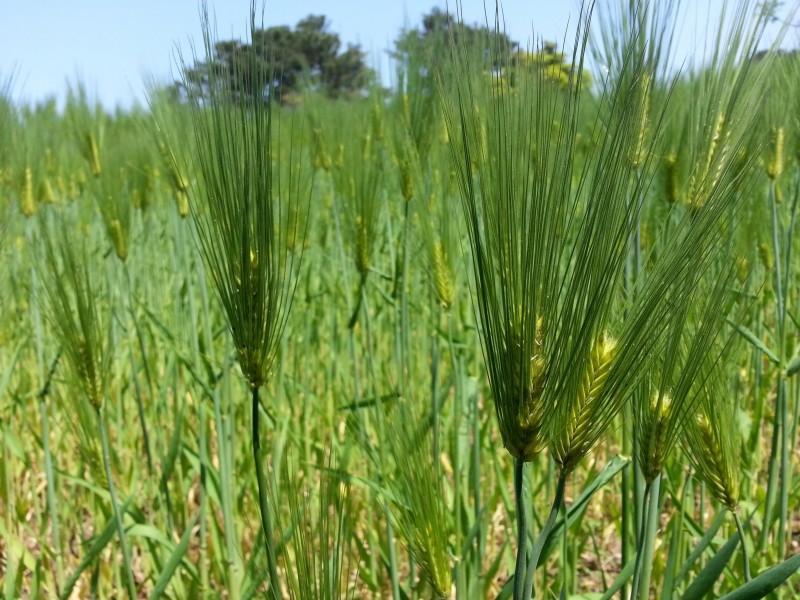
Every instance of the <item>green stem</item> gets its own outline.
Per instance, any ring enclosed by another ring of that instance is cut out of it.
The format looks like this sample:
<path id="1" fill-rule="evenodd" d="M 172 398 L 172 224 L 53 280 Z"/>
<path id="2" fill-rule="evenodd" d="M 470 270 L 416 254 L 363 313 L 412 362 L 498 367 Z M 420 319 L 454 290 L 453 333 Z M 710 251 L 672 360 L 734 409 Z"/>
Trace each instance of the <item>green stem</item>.
<path id="1" fill-rule="evenodd" d="M 781 455 L 780 460 L 780 504 L 778 538 L 778 556 L 780 561 L 784 560 L 786 552 L 786 542 L 787 524 L 789 515 L 788 506 L 790 482 L 789 436 L 788 417 L 788 397 L 785 377 L 778 375 L 778 406 L 781 424 L 780 431 L 781 435 L 780 446 Z"/>
<path id="2" fill-rule="evenodd" d="M 364 296 L 364 293 L 368 272 L 364 272 L 361 276 L 359 286 L 359 290 L 357 296 L 356 305 L 350 318 L 347 325 L 348 329 L 352 330 L 355 326 L 357 324 Z"/>
<path id="3" fill-rule="evenodd" d="M 661 474 L 659 473 L 654 480 L 646 485 L 645 490 L 646 506 L 644 516 L 643 527 L 637 551 L 633 585 L 631 595 L 631 599 L 648 600 L 653 563 L 653 556 L 655 541 L 657 533 L 660 513 L 659 508 L 659 501 Z"/>
<path id="4" fill-rule="evenodd" d="M 49 430 L 48 411 L 45 396 L 40 396 L 40 411 L 42 423 L 42 435 L 46 478 L 47 484 L 46 493 L 48 509 L 50 516 L 51 529 L 56 566 L 56 572 L 59 583 L 63 580 L 63 565 L 60 540 L 60 532 L 56 498 L 55 493 L 56 485 L 53 467 L 52 454 L 49 442 L 49 438 L 50 434 Z"/>
<path id="5" fill-rule="evenodd" d="M 234 598 L 238 598 L 241 585 L 241 565 L 235 539 L 236 533 L 236 525 L 233 512 L 233 502 L 232 497 L 233 485 L 230 466 L 231 462 L 230 457 L 231 450 L 226 433 L 227 428 L 225 416 L 222 411 L 220 390 L 215 387 L 212 392 L 217 436 L 217 442 L 219 449 L 219 473 L 221 488 L 221 498 L 226 548 L 226 557 L 228 572 L 228 592 Z"/>
<path id="6" fill-rule="evenodd" d="M 776 383 L 777 388 L 775 414 L 769 465 L 769 470 L 763 529 L 760 544 L 762 550 L 766 549 L 770 529 L 773 517 L 774 506 L 780 483 L 780 500 L 778 541 L 781 557 L 785 548 L 785 528 L 788 515 L 788 438 L 786 397 L 784 379 L 779 371 Z M 773 277 L 776 305 L 776 338 L 778 342 L 778 356 L 783 362 L 785 341 L 785 318 L 786 314 L 781 263 L 780 236 L 775 182 L 771 180 L 768 188 L 771 211 L 772 242 L 774 261 Z"/>
<path id="7" fill-rule="evenodd" d="M 527 518 L 523 485 L 524 477 L 524 462 L 522 458 L 516 458 L 514 464 L 514 486 L 516 503 L 517 523 L 517 540 L 518 544 L 515 571 L 514 591 L 513 600 L 523 600 L 523 595 L 525 580 L 526 555 L 527 537 Z"/>
<path id="8" fill-rule="evenodd" d="M 199 474 L 200 485 L 199 490 L 199 554 L 198 561 L 200 576 L 199 596 L 201 600 L 207 597 L 210 586 L 208 555 L 207 524 L 206 519 L 207 505 L 208 446 L 207 435 L 205 395 L 201 395 L 200 400 L 197 404 L 198 424 Z M 175 297 L 179 299 L 183 285 L 188 291 L 187 295 L 191 336 L 191 345 L 196 363 L 195 368 L 200 366 L 201 351 L 199 346 L 198 323 L 198 317 L 195 297 L 192 291 L 191 260 L 187 255 L 183 234 L 183 223 L 176 211 L 173 211 L 173 219 L 176 232 L 174 240 L 175 246 L 175 255 L 180 262 L 180 266 L 177 272 L 184 274 L 182 278 L 176 278 L 176 284 Z"/>
<path id="9" fill-rule="evenodd" d="M 780 247 L 780 233 L 777 210 L 777 200 L 776 195 L 775 182 L 771 180 L 769 188 L 769 195 L 771 207 L 772 239 L 774 262 L 774 279 L 778 321 L 778 338 L 780 346 L 779 356 L 782 358 L 783 350 L 783 333 L 785 310 L 785 304 L 783 291 L 782 270 L 781 266 L 782 262 Z"/>
<path id="10" fill-rule="evenodd" d="M 404 217 L 402 237 L 402 253 L 401 272 L 398 279 L 400 300 L 399 304 L 400 322 L 400 360 L 399 369 L 401 383 L 407 381 L 409 370 L 409 313 L 407 287 L 407 282 L 409 261 L 410 201 L 406 201 L 404 205 Z"/>
<path id="11" fill-rule="evenodd" d="M 384 508 L 386 519 L 387 543 L 390 577 L 392 589 L 393 599 L 398 600 L 401 598 L 399 584 L 399 572 L 397 564 L 397 560 L 396 547 L 390 509 L 387 503 Z"/>
<path id="12" fill-rule="evenodd" d="M 135 359 L 133 349 L 130 350 L 131 372 L 131 377 L 135 387 L 135 394 L 137 405 L 137 411 L 143 438 L 143 445 L 148 469 L 148 473 L 152 476 L 154 471 L 149 432 L 146 421 L 144 406 L 139 387 L 138 382 Z M 123 269 L 125 273 L 126 281 L 127 301 L 128 307 L 134 327 L 138 343 L 149 388 L 150 398 L 153 398 L 153 391 L 145 349 L 144 342 L 137 319 L 133 299 L 133 285 L 127 261 Z"/>
<path id="13" fill-rule="evenodd" d="M 42 423 L 42 443 L 44 455 L 46 480 L 47 484 L 46 493 L 48 509 L 50 516 L 51 528 L 56 566 L 57 586 L 63 581 L 63 562 L 61 550 L 59 521 L 57 509 L 57 504 L 55 492 L 56 484 L 50 445 L 49 417 L 46 400 L 49 394 L 49 389 L 61 355 L 60 350 L 49 370 L 43 387 L 39 393 L 39 404 Z"/>
<path id="14" fill-rule="evenodd" d="M 751 576 L 749 558 L 746 541 L 743 528 L 739 517 L 736 511 L 732 511 L 734 520 L 739 536 L 742 549 L 742 557 L 745 580 L 750 582 Z"/>
<path id="15" fill-rule="evenodd" d="M 237 550 L 236 535 L 236 523 L 234 517 L 232 496 L 234 485 L 231 477 L 233 460 L 230 438 L 226 433 L 228 429 L 226 422 L 228 416 L 223 412 L 219 385 L 221 379 L 224 385 L 227 381 L 224 369 L 219 377 L 211 372 L 208 383 L 213 405 L 219 467 L 220 490 L 225 542 L 225 558 L 227 573 L 227 592 L 232 600 L 238 600 L 241 594 L 242 582 L 242 572 L 241 553 Z M 207 346 L 204 350 L 210 362 L 214 362 L 211 340 L 213 340 L 211 311 L 205 273 L 202 261 L 195 261 L 196 280 L 200 296 L 203 319 L 203 333 Z"/>
<path id="16" fill-rule="evenodd" d="M 362 277 L 360 289 L 361 295 L 361 306 L 363 310 L 363 321 L 367 360 L 367 368 L 375 399 L 375 407 L 376 423 L 378 430 L 379 439 L 385 439 L 385 429 L 383 415 L 383 403 L 377 390 L 375 370 L 371 352 L 372 346 L 370 311 L 368 302 L 365 273 Z M 399 572 L 397 561 L 396 547 L 391 516 L 391 509 L 387 503 L 383 507 L 386 518 L 386 537 L 389 566 L 389 573 L 394 600 L 400 600 Z M 380 459 L 381 478 L 383 478 L 383 470 L 386 464 L 385 444 L 378 444 Z"/>
<path id="17" fill-rule="evenodd" d="M 773 423 L 770 450 L 770 454 L 768 462 L 768 479 L 764 510 L 763 525 L 759 542 L 759 548 L 761 552 L 766 551 L 768 544 L 772 524 L 779 472 L 778 452 L 780 441 L 780 400 L 778 399 L 778 405 Z"/>
<path id="18" fill-rule="evenodd" d="M 633 495 L 633 476 L 634 466 L 633 461 L 629 461 L 623 468 L 621 475 L 621 492 L 622 496 L 621 507 L 621 556 L 620 569 L 627 565 L 632 552 L 632 541 L 633 537 L 632 526 L 635 522 L 634 500 Z M 622 439 L 623 455 L 632 456 L 633 447 L 632 416 L 632 408 L 630 403 L 625 403 L 622 413 Z M 627 584 L 620 587 L 620 598 L 627 598 Z"/>
<path id="19" fill-rule="evenodd" d="M 135 588 L 135 582 L 131 566 L 131 558 L 129 549 L 127 543 L 112 476 L 110 466 L 109 447 L 106 428 L 101 410 L 96 411 L 101 440 L 102 455 L 107 484 L 122 552 L 125 572 L 125 577 L 129 598 L 134 600 L 138 597 Z"/>
<path id="20" fill-rule="evenodd" d="M 532 553 L 528 561 L 523 599 L 526 600 L 535 597 L 534 581 L 534 577 L 539 561 L 541 553 L 548 538 L 556 522 L 564 500 L 564 496 L 567 474 L 561 471 L 558 478 L 552 506 L 550 513 L 534 545 Z"/>
<path id="21" fill-rule="evenodd" d="M 206 424 L 204 400 L 202 396 L 198 406 L 199 428 L 199 459 L 200 471 L 199 476 L 200 480 L 199 497 L 199 556 L 200 586 L 199 595 L 201 599 L 206 598 L 210 586 L 208 562 L 208 550 L 206 516 L 207 494 L 206 490 L 207 480 L 207 460 L 208 454 L 206 436 Z"/>
<path id="22" fill-rule="evenodd" d="M 463 522 L 461 517 L 462 497 L 462 479 L 461 424 L 463 416 L 464 381 L 463 376 L 462 361 L 456 349 L 454 330 L 454 317 L 449 311 L 447 315 L 448 327 L 448 342 L 454 383 L 452 432 L 453 438 L 452 450 L 453 462 L 453 495 L 455 546 L 459 548 L 463 546 Z M 465 579 L 466 570 L 464 564 L 457 561 L 454 567 L 454 579 L 456 583 L 456 599 L 462 598 L 466 586 Z M 475 496 L 479 496 L 478 490 Z M 475 446 L 478 451 L 476 441 Z"/>
<path id="23" fill-rule="evenodd" d="M 277 563 L 273 543 L 273 535 L 270 510 L 267 499 L 268 488 L 261 458 L 261 450 L 259 424 L 260 403 L 259 398 L 259 387 L 254 385 L 252 389 L 252 439 L 253 455 L 257 480 L 260 513 L 270 580 L 270 596 L 276 600 L 280 598 L 279 592 L 280 588 L 277 567 Z"/>
<path id="24" fill-rule="evenodd" d="M 481 429 L 480 416 L 477 392 L 472 392 L 471 397 L 472 412 L 471 410 L 473 439 L 472 443 L 473 463 L 472 468 L 473 506 L 478 533 L 477 537 L 475 565 L 473 572 L 476 578 L 476 589 L 482 589 L 482 566 L 483 562 L 485 539 L 482 515 L 481 493 Z"/>
<path id="25" fill-rule="evenodd" d="M 439 459 L 440 445 L 439 434 L 440 408 L 438 399 L 439 393 L 439 370 L 440 352 L 439 335 L 436 327 L 434 327 L 431 342 L 431 389 L 432 415 L 431 419 L 432 435 L 432 459 L 437 475 L 439 472 Z M 434 311 L 437 316 L 439 316 L 439 311 Z"/>

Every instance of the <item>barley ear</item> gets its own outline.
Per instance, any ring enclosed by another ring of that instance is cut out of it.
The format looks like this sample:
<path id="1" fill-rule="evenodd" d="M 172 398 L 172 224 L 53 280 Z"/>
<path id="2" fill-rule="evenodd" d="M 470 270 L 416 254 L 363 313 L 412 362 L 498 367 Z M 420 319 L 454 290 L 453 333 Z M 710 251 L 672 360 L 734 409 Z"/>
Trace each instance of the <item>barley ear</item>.
<path id="1" fill-rule="evenodd" d="M 593 430 L 596 421 L 594 412 L 602 394 L 616 354 L 617 341 L 605 332 L 594 344 L 585 369 L 577 395 L 572 402 L 571 414 L 566 426 L 555 432 L 555 436 L 550 445 L 555 460 L 561 467 L 563 472 L 568 473 L 572 471 L 583 457 L 591 450 L 591 445 L 598 436 Z"/>
<path id="2" fill-rule="evenodd" d="M 783 127 L 777 126 L 770 127 L 770 135 L 766 150 L 766 157 L 764 167 L 765 172 L 769 178 L 774 181 L 782 174 L 784 163 L 784 142 L 785 132 Z"/>
<path id="3" fill-rule="evenodd" d="M 739 446 L 738 425 L 736 421 L 737 406 L 735 391 L 730 381 L 730 372 L 738 347 L 731 338 L 721 355 L 722 359 L 715 365 L 704 383 L 700 392 L 701 398 L 694 418 L 688 421 L 684 436 L 685 453 L 694 467 L 698 475 L 706 484 L 715 499 L 732 511 L 737 508 L 739 497 L 739 459 L 737 450 Z"/>
<path id="4" fill-rule="evenodd" d="M 731 510 L 735 510 L 738 503 L 738 491 L 736 483 L 736 470 L 732 464 L 729 456 L 725 454 L 718 431 L 714 426 L 705 412 L 700 412 L 690 424 L 688 428 L 688 434 L 697 444 L 692 444 L 690 453 L 697 472 L 706 483 L 715 499 Z"/>
<path id="5" fill-rule="evenodd" d="M 71 374 L 70 380 L 80 393 L 75 398 L 87 402 L 96 412 L 102 409 L 109 372 L 110 351 L 107 338 L 109 321 L 98 300 L 105 297 L 96 283 L 90 265 L 89 256 L 85 241 L 82 246 L 78 241 L 77 222 L 72 214 L 59 211 L 57 225 L 50 215 L 42 215 L 39 221 L 42 236 L 43 246 L 37 267 L 44 285 L 45 314 L 61 347 Z"/>
<path id="6" fill-rule="evenodd" d="M 20 209 L 22 214 L 26 217 L 30 217 L 36 213 L 36 204 L 34 199 L 33 186 L 33 177 L 31 167 L 26 167 L 24 170 L 22 189 L 20 197 Z"/>

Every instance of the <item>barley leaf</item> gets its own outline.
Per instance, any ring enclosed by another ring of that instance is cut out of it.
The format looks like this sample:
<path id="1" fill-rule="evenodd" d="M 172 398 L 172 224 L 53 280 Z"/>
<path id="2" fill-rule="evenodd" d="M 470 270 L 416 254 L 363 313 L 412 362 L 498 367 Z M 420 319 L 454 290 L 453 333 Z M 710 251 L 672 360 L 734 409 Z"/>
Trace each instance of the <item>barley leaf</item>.
<path id="1" fill-rule="evenodd" d="M 741 324 L 728 319 L 728 323 L 746 340 L 754 347 L 762 352 L 771 361 L 778 366 L 781 362 L 780 358 L 757 336 L 748 328 Z"/>
<path id="2" fill-rule="evenodd" d="M 682 596 L 682 600 L 700 600 L 710 591 L 729 561 L 740 541 L 738 531 L 724 544 L 690 585 Z"/>
<path id="3" fill-rule="evenodd" d="M 194 528 L 200 515 L 199 511 L 186 526 L 179 542 L 174 548 L 167 563 L 160 574 L 152 591 L 149 597 L 152 599 L 160 598 L 166 589 L 174 574 L 183 561 L 189 547 L 193 533 Z M 196 572 L 192 575 L 196 578 L 198 574 Z"/>
<path id="4" fill-rule="evenodd" d="M 749 582 L 737 589 L 722 597 L 721 600 L 758 600 L 764 597 L 781 585 L 785 581 L 800 570 L 800 554 L 796 554 L 758 576 Z"/>
<path id="5" fill-rule="evenodd" d="M 800 355 L 796 355 L 787 365 L 785 373 L 786 377 L 791 377 L 800 372 Z"/>
<path id="6" fill-rule="evenodd" d="M 631 559 L 620 572 L 610 587 L 600 596 L 598 600 L 610 600 L 627 582 L 633 575 L 635 568 L 635 560 Z"/>
<path id="7" fill-rule="evenodd" d="M 60 599 L 63 600 L 70 597 L 72 590 L 86 569 L 93 564 L 116 534 L 116 524 L 113 517 L 106 524 L 100 534 L 95 537 L 83 558 L 65 583 L 60 592 Z M 126 510 L 132 499 L 128 499 L 119 509 L 123 512 Z"/>

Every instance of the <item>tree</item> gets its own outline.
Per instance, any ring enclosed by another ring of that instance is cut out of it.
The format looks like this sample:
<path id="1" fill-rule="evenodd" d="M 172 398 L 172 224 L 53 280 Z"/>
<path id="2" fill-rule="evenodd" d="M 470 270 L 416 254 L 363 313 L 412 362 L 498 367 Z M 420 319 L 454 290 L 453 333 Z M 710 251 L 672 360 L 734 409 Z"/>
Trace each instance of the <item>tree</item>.
<path id="1" fill-rule="evenodd" d="M 492 31 L 485 26 L 469 25 L 459 21 L 450 13 L 435 7 L 429 13 L 422 16 L 422 27 L 403 31 L 395 43 L 394 57 L 403 63 L 422 64 L 430 68 L 442 68 L 447 62 L 452 41 L 460 48 L 471 48 L 482 57 L 486 68 L 497 68 L 497 57 L 507 56 L 518 46 L 517 42 L 508 37 L 505 33 Z"/>
<path id="2" fill-rule="evenodd" d="M 205 95 L 212 79 L 224 82 L 226 87 L 239 97 L 267 96 L 269 89 L 280 102 L 294 102 L 301 91 L 310 89 L 332 97 L 359 95 L 374 79 L 374 72 L 366 66 L 364 53 L 358 45 L 349 44 L 343 52 L 338 34 L 328 31 L 326 19 L 323 15 L 310 15 L 298 22 L 294 30 L 285 25 L 253 30 L 250 43 L 234 40 L 214 42 L 211 62 L 197 62 L 185 71 L 184 80 L 176 85 L 187 93 Z"/>
<path id="3" fill-rule="evenodd" d="M 448 61 L 452 47 L 469 53 L 471 62 L 480 61 L 480 67 L 484 72 L 509 78 L 513 83 L 528 75 L 535 75 L 540 81 L 547 81 L 566 88 L 577 82 L 587 89 L 592 81 L 587 71 L 576 73 L 576 67 L 565 60 L 566 56 L 553 42 L 544 42 L 534 49 L 523 49 L 520 44 L 501 31 L 496 31 L 490 26 L 469 25 L 461 22 L 451 14 L 434 7 L 430 12 L 422 17 L 422 27 L 404 31 L 396 41 L 393 56 L 399 61 L 401 74 L 399 80 L 413 85 L 414 81 L 425 80 L 433 69 L 441 69 L 445 79 L 450 75 L 444 72 L 453 61 Z"/>

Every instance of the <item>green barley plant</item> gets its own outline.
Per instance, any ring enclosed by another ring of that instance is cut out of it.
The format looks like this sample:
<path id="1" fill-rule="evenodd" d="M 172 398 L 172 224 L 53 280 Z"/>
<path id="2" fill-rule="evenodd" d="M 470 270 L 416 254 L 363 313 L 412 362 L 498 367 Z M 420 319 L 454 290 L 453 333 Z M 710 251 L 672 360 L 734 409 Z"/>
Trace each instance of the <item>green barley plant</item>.
<path id="1" fill-rule="evenodd" d="M 446 312 L 456 309 L 460 281 L 458 267 L 458 261 L 460 250 L 460 231 L 459 222 L 452 218 L 450 207 L 452 196 L 450 172 L 436 169 L 428 177 L 423 206 L 419 212 L 421 235 L 428 263 L 428 277 L 437 304 Z M 446 159 L 439 159 L 438 164 L 446 163 Z"/>
<path id="2" fill-rule="evenodd" d="M 629 198 L 637 193 L 628 157 L 638 141 L 641 105 L 634 100 L 647 66 L 643 59 L 632 54 L 624 58 L 630 77 L 616 79 L 596 109 L 594 136 L 598 138 L 594 153 L 578 166 L 576 158 L 576 140 L 584 97 L 580 80 L 588 39 L 590 12 L 586 7 L 580 17 L 573 57 L 578 81 L 565 91 L 540 75 L 512 83 L 498 75 L 472 74 L 466 49 L 455 47 L 459 76 L 455 91 L 442 90 L 453 99 L 445 110 L 472 254 L 475 289 L 475 308 L 480 318 L 481 336 L 500 429 L 505 447 L 515 460 L 515 491 L 517 499 L 518 548 L 514 598 L 530 598 L 539 553 L 560 507 L 565 479 L 583 455 L 590 450 L 625 399 L 624 390 L 603 394 L 581 407 L 587 376 L 591 392 L 595 369 L 600 380 L 614 353 L 613 335 L 608 332 L 631 227 L 638 208 Z M 551 442 L 562 465 L 554 509 L 526 566 L 526 528 L 522 486 L 524 466 Z M 628 354 L 621 373 L 632 370 L 638 357 Z M 576 412 L 586 411 L 576 431 Z"/>
<path id="3" fill-rule="evenodd" d="M 120 155 L 112 156 L 113 152 L 105 152 L 103 156 L 106 167 L 102 170 L 90 181 L 89 186 L 91 193 L 94 197 L 105 226 L 107 236 L 114 253 L 122 263 L 126 263 L 129 255 L 132 235 L 133 201 L 133 179 L 130 169 Z M 126 149 L 125 157 L 134 151 L 134 147 L 131 143 Z"/>
<path id="4" fill-rule="evenodd" d="M 418 413 L 425 412 L 411 406 L 413 399 L 401 399 L 398 406 L 385 416 L 395 424 L 387 440 L 396 469 L 388 478 L 389 498 L 392 499 L 395 528 L 420 570 L 420 577 L 431 587 L 431 592 L 438 598 L 450 598 L 452 581 L 447 510 L 441 473 L 432 450 L 434 436 L 425 419 Z"/>
<path id="5" fill-rule="evenodd" d="M 14 80 L 12 75 L 4 77 L 0 77 L 0 134 L 2 141 L 0 147 L 0 167 L 3 171 L 3 180 L 7 175 L 5 172 L 9 165 L 12 148 L 11 144 L 12 138 L 12 131 L 16 123 L 17 117 L 15 108 L 11 97 L 11 93 Z"/>
<path id="6" fill-rule="evenodd" d="M 105 411 L 111 354 L 110 341 L 110 324 L 107 310 L 102 308 L 99 303 L 103 296 L 102 290 L 97 286 L 86 246 L 80 246 L 76 240 L 78 224 L 66 214 L 58 214 L 59 221 L 55 222 L 44 219 L 40 223 L 43 234 L 43 252 L 39 259 L 40 279 L 43 283 L 47 317 L 70 371 L 70 382 L 73 390 L 71 407 L 78 417 L 84 439 L 91 448 L 100 437 L 103 464 L 117 532 L 123 557 L 124 585 L 130 598 L 137 598 L 136 583 L 132 569 L 131 557 L 111 468 L 108 432 Z"/>
<path id="7" fill-rule="evenodd" d="M 75 141 L 78 146 L 81 155 L 87 163 L 92 176 L 97 177 L 103 172 L 103 149 L 105 141 L 105 128 L 107 119 L 99 102 L 92 102 L 83 84 L 79 82 L 69 90 L 65 111 L 70 121 Z"/>
<path id="8" fill-rule="evenodd" d="M 789 310 L 796 292 L 790 272 L 792 259 L 795 250 L 794 231 L 797 214 L 798 200 L 796 155 L 797 139 L 797 126 L 790 114 L 786 114 L 784 103 L 771 96 L 761 123 L 768 133 L 762 145 L 760 161 L 766 209 L 759 206 L 756 210 L 770 227 L 761 229 L 759 248 L 765 270 L 770 271 L 764 301 L 773 303 L 774 313 L 772 324 L 773 333 L 767 346 L 773 355 L 767 374 L 774 373 L 774 402 L 771 437 L 767 470 L 768 474 L 767 493 L 764 506 L 764 522 L 759 543 L 759 551 L 766 552 L 771 533 L 777 543 L 778 557 L 782 559 L 786 555 L 787 537 L 790 530 L 789 491 L 792 485 L 792 470 L 789 456 L 796 434 L 797 418 L 790 415 L 792 384 L 787 377 L 787 367 L 795 353 L 797 322 Z M 796 90 L 798 67 L 795 57 L 781 56 L 775 63 L 772 86 Z M 778 526 L 773 535 L 774 521 Z"/>
<path id="9" fill-rule="evenodd" d="M 296 285 L 296 278 L 302 255 L 302 245 L 293 242 L 304 239 L 306 227 L 300 220 L 291 218 L 308 199 L 299 195 L 304 188 L 295 178 L 302 176 L 302 172 L 293 169 L 285 179 L 276 164 L 280 134 L 274 119 L 270 76 L 259 69 L 255 50 L 235 67 L 247 70 L 253 86 L 250 95 L 239 93 L 210 61 L 205 97 L 198 92 L 190 94 L 195 152 L 191 164 L 200 179 L 189 195 L 194 197 L 191 208 L 201 255 L 215 287 L 232 335 L 239 364 L 251 390 L 252 448 L 257 479 L 262 528 L 267 559 L 271 597 L 281 597 L 271 512 L 268 502 L 268 487 L 261 449 L 260 415 L 263 410 L 258 391 L 268 380 L 280 339 L 286 325 Z M 209 61 L 214 53 L 211 27 L 206 10 L 203 23 L 205 51 Z M 305 159 L 298 149 L 291 147 L 282 151 L 283 159 L 291 164 Z M 255 29 L 254 5 L 251 12 L 251 32 Z"/>
<path id="10" fill-rule="evenodd" d="M 11 97 L 13 77 L 0 78 L 0 190 L 5 190 L 9 183 L 13 140 L 16 138 L 17 115 Z M 5 193 L 3 193 L 3 199 L 0 203 L 0 213 L 2 220 L 2 226 L 0 226 L 0 245 L 5 235 L 7 219 L 9 218 L 10 204 Z"/>
<path id="11" fill-rule="evenodd" d="M 634 432 L 638 452 L 636 457 L 645 481 L 643 524 L 637 544 L 637 556 L 631 597 L 649 598 L 653 550 L 658 522 L 662 471 L 668 456 L 696 414 L 697 407 L 715 366 L 721 359 L 719 354 L 714 352 L 732 304 L 733 295 L 730 291 L 735 270 L 730 266 L 707 284 L 699 284 L 694 294 L 683 294 L 670 298 L 671 319 L 663 346 L 658 348 L 659 362 L 651 368 L 647 383 L 633 404 Z"/>
<path id="12" fill-rule="evenodd" d="M 355 597 L 355 588 L 353 582 L 357 574 L 357 564 L 353 547 L 355 506 L 351 496 L 351 489 L 344 475 L 334 468 L 334 457 L 328 456 L 327 462 L 313 478 L 318 485 L 316 489 L 309 488 L 303 491 L 288 464 L 284 479 L 288 485 L 289 515 L 291 521 L 284 529 L 290 532 L 288 548 L 284 555 L 288 593 L 291 600 L 301 600 L 308 598 L 327 600 L 351 599 Z"/>
<path id="13" fill-rule="evenodd" d="M 642 143 L 642 120 L 648 117 L 655 140 L 663 113 L 647 114 L 651 90 L 657 83 L 660 43 L 671 39 L 669 19 L 647 18 L 648 4 L 636 4 L 610 74 L 596 111 L 595 148 L 579 166 L 575 158 L 575 141 L 582 98 L 580 84 L 567 91 L 549 88 L 544 79 L 511 83 L 499 73 L 473 75 L 466 48 L 456 46 L 453 53 L 460 72 L 447 114 L 472 253 L 476 303 L 489 379 L 505 447 L 515 460 L 515 490 L 517 497 L 518 548 L 514 598 L 529 598 L 540 551 L 558 514 L 566 477 L 591 449 L 653 365 L 660 344 L 674 338 L 669 325 L 676 307 L 689 306 L 700 283 L 699 275 L 713 265 L 723 225 L 738 198 L 734 187 L 742 183 L 730 157 L 746 135 L 759 94 L 741 94 L 748 67 L 736 68 L 738 58 L 751 54 L 765 21 L 748 19 L 745 5 L 738 7 L 729 43 L 717 58 L 738 88 L 700 110 L 717 114 L 703 158 L 689 185 L 693 219 L 685 218 L 679 229 L 685 242 L 677 248 L 666 243 L 652 254 L 653 272 L 636 284 L 625 323 L 616 323 L 617 294 L 626 262 L 626 247 L 634 232 L 647 179 L 641 176 L 656 158 L 652 144 Z M 525 567 L 527 531 L 522 486 L 524 465 L 547 446 L 561 470 L 553 510 Z M 592 7 L 584 7 L 577 34 L 573 60 L 580 78 Z M 706 86 L 723 85 L 713 78 Z M 500 56 L 493 64 L 507 62 Z"/>
<path id="14" fill-rule="evenodd" d="M 726 368 L 730 363 L 730 359 L 721 361 L 721 367 L 712 369 L 700 391 L 697 409 L 693 418 L 688 419 L 683 434 L 686 454 L 700 478 L 704 481 L 715 500 L 728 509 L 734 518 L 742 549 L 742 564 L 745 581 L 749 581 L 751 576 L 746 539 L 741 519 L 738 513 L 740 492 L 739 453 L 742 446 L 737 422 L 738 406 L 736 395 L 732 389 L 730 374 Z M 736 353 L 726 352 L 728 356 Z"/>
<path id="15" fill-rule="evenodd" d="M 443 14 L 426 17 L 416 38 L 435 52 L 411 57 L 398 43 L 398 87 L 353 98 L 327 99 L 312 89 L 293 107 L 270 104 L 269 74 L 249 80 L 266 93 L 230 88 L 222 64 L 197 65 L 189 81 L 152 92 L 149 110 L 100 110 L 78 84 L 62 111 L 54 100 L 28 106 L 0 88 L 0 202 L 3 212 L 0 335 L 0 579 L 6 597 L 141 597 L 500 599 L 558 596 L 637 597 L 795 597 L 790 520 L 798 502 L 795 435 L 800 416 L 796 210 L 798 182 L 797 61 L 793 53 L 761 53 L 764 18 L 753 3 L 727 3 L 724 21 L 695 60 L 678 57 L 674 37 L 688 4 L 609 0 L 581 16 L 577 41 L 531 44 L 540 53 L 491 48 L 497 36 Z M 253 67 L 245 52 L 232 68 Z M 199 52 L 220 50 L 210 36 Z"/>
<path id="16" fill-rule="evenodd" d="M 176 105 L 168 98 L 159 93 L 157 89 L 150 89 L 148 95 L 150 108 L 155 122 L 154 131 L 157 150 L 157 156 L 161 159 L 157 168 L 167 182 L 173 194 L 179 215 L 183 218 L 189 217 L 190 213 L 188 196 L 193 177 L 186 156 L 193 152 L 192 139 L 184 139 L 182 144 L 177 144 L 177 139 L 181 137 L 183 132 L 191 129 L 191 114 L 180 105 Z"/>
<path id="17" fill-rule="evenodd" d="M 336 132 L 342 137 L 336 139 L 333 154 L 332 180 L 338 206 L 335 210 L 340 223 L 343 240 L 349 247 L 359 278 L 355 309 L 347 325 L 352 329 L 358 320 L 368 276 L 374 265 L 374 255 L 381 232 L 384 204 L 384 199 L 380 185 L 385 166 L 385 150 L 381 122 L 374 118 L 367 121 L 348 119 L 348 129 Z"/>

